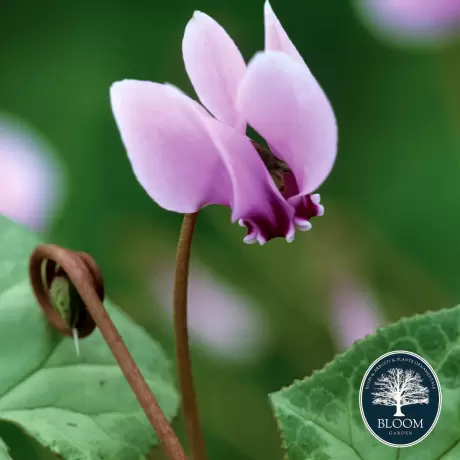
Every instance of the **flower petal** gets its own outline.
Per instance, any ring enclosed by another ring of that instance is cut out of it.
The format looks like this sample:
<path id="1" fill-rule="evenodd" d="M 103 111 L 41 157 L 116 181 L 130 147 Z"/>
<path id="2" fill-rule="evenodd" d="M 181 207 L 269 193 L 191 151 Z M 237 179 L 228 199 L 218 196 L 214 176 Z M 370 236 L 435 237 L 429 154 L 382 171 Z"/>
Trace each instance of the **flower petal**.
<path id="1" fill-rule="evenodd" d="M 125 80 L 113 84 L 111 90 L 111 100 L 113 112 L 136 177 L 151 198 L 164 208 L 173 211 L 184 213 L 194 212 L 208 204 L 228 204 L 231 193 L 231 184 L 218 152 L 207 132 L 204 120 L 211 117 L 195 102 L 172 86 L 142 81 Z"/>
<path id="2" fill-rule="evenodd" d="M 305 62 L 290 39 L 276 16 L 268 0 L 266 0 L 264 7 L 265 35 L 265 51 L 278 51 L 283 52 L 289 55 L 293 58 L 301 63 Z"/>
<path id="3" fill-rule="evenodd" d="M 67 192 L 65 171 L 51 146 L 32 127 L 20 120 L 10 116 L 0 114 L 0 215 L 4 215 L 17 222 L 40 231 L 45 230 L 50 224 L 61 207 Z"/>
<path id="4" fill-rule="evenodd" d="M 325 94 L 305 64 L 300 64 L 285 53 L 271 51 L 257 54 L 250 63 L 238 94 L 238 106 L 248 123 L 265 138 L 276 156 L 287 163 L 295 176 L 299 196 L 311 193 L 324 181 L 332 169 L 337 154 L 337 127 L 334 112 Z"/>
<path id="5" fill-rule="evenodd" d="M 236 109 L 236 99 L 237 91 L 246 70 L 246 66 L 243 57 L 234 42 L 224 29 L 212 18 L 202 12 L 195 12 L 193 17 L 189 22 L 186 27 L 182 45 L 184 62 L 188 74 L 198 96 L 203 104 L 220 120 L 240 130 L 245 131 L 246 125 Z"/>
<path id="6" fill-rule="evenodd" d="M 365 338 L 366 336 L 374 333 L 385 321 L 371 293 L 367 287 L 356 283 L 351 280 L 344 279 L 333 286 L 331 307 L 330 312 L 330 324 L 338 349 L 342 351 L 351 346 L 358 340 Z"/>
<path id="7" fill-rule="evenodd" d="M 222 160 L 226 167 L 233 187 L 233 194 L 231 202 L 232 212 L 232 221 L 237 221 L 248 228 L 248 236 L 243 240 L 247 243 L 259 242 L 261 245 L 273 238 L 284 237 L 290 242 L 294 239 L 293 209 L 287 202 L 276 187 L 269 173 L 250 140 L 244 135 L 218 121 L 210 119 L 208 121 L 210 135 L 214 140 L 216 146 L 219 150 Z"/>
<path id="8" fill-rule="evenodd" d="M 363 18 L 376 32 L 393 41 L 410 41 L 424 43 L 443 41 L 448 38 L 460 24 L 460 1 L 454 0 L 356 0 L 355 4 Z"/>

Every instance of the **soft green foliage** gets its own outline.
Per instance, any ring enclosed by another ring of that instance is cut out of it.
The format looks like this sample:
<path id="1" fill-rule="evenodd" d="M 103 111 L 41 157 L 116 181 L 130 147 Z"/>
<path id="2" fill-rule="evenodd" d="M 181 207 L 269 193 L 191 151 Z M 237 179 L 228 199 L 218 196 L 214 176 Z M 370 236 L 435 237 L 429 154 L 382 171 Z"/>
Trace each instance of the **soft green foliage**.
<path id="1" fill-rule="evenodd" d="M 351 349 L 336 358 L 322 370 L 315 373 L 311 376 L 271 395 L 270 399 L 281 430 L 288 460 L 453 460 L 460 457 L 460 306 L 455 308 L 404 319 L 388 327 L 380 329 L 376 334 L 356 343 Z M 405 350 L 415 352 L 428 360 L 438 375 L 443 393 L 443 405 L 438 423 L 431 434 L 418 445 L 401 449 L 390 447 L 380 443 L 367 431 L 360 415 L 359 402 L 359 388 L 365 372 L 375 359 L 388 352 L 396 350 Z"/>
<path id="2" fill-rule="evenodd" d="M 1 439 L 0 440 L 0 460 L 11 460 L 11 456 L 9 455 L 7 446 L 5 445 Z"/>
<path id="3" fill-rule="evenodd" d="M 79 358 L 76 354 L 72 340 L 58 335 L 47 323 L 32 293 L 27 276 L 28 257 L 38 241 L 23 229 L 0 216 L 0 419 L 16 423 L 27 433 L 64 459 L 140 459 L 158 442 L 156 437 L 136 399 L 99 332 L 94 332 L 89 338 L 81 340 Z M 158 343 L 152 340 L 146 332 L 110 303 L 106 302 L 107 309 L 169 419 L 174 417 L 178 408 L 178 397 L 174 387 L 170 364 Z"/>

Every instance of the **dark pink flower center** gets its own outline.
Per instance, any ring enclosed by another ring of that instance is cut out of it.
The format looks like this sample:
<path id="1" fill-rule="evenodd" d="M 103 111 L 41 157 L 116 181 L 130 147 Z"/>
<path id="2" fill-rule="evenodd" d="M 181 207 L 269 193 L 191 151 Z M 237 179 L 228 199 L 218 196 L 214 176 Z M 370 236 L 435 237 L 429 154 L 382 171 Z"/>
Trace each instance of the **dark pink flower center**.
<path id="1" fill-rule="evenodd" d="M 239 225 L 247 227 L 248 233 L 244 240 L 247 244 L 252 244 L 257 242 L 262 245 L 271 239 L 279 237 L 284 237 L 289 241 L 293 241 L 295 230 L 291 216 L 287 215 L 285 208 L 277 201 L 273 200 L 271 208 L 273 212 L 271 216 L 256 213 L 240 220 Z"/>
<path id="2" fill-rule="evenodd" d="M 253 141 L 251 141 L 259 154 L 275 183 L 275 184 L 294 211 L 293 215 L 288 216 L 282 205 L 274 199 L 271 208 L 273 212 L 271 216 L 260 214 L 255 214 L 244 218 L 239 221 L 239 225 L 247 227 L 248 233 L 244 240 L 248 244 L 256 243 L 263 244 L 272 238 L 281 237 L 285 237 L 288 242 L 293 241 L 296 228 L 301 231 L 306 231 L 311 229 L 310 218 L 323 215 L 324 209 L 320 202 L 320 194 L 311 194 L 303 196 L 299 196 L 299 189 L 295 177 L 286 164 L 280 160 L 268 149 Z"/>

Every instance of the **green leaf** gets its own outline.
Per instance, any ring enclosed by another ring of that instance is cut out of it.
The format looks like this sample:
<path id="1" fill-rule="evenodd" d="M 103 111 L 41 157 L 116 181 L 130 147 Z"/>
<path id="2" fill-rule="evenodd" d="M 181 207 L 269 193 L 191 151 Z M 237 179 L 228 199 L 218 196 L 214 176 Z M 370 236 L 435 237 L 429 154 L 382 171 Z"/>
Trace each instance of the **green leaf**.
<path id="1" fill-rule="evenodd" d="M 35 300 L 27 276 L 28 257 L 39 241 L 25 230 L 0 216 L 0 419 L 14 423 L 62 458 L 71 460 L 90 459 L 140 459 L 158 442 L 157 438 L 99 331 L 80 341 L 80 356 L 77 357 L 72 339 L 62 337 L 49 326 Z M 110 302 L 105 302 L 106 308 L 168 418 L 172 419 L 178 411 L 178 396 L 174 386 L 171 365 L 158 343 Z"/>
<path id="2" fill-rule="evenodd" d="M 0 438 L 0 460 L 10 460 L 13 458 L 9 455 L 9 451 L 8 448 L 2 440 Z"/>
<path id="3" fill-rule="evenodd" d="M 270 395 L 270 399 L 283 439 L 283 444 L 289 460 L 452 460 L 460 458 L 460 306 L 454 308 L 420 315 L 399 321 L 356 343 L 346 352 L 338 356 L 322 370 L 315 372 L 312 376 Z M 413 351 L 425 358 L 435 370 L 439 378 L 443 395 L 443 404 L 439 420 L 432 433 L 417 445 L 400 449 L 384 445 L 374 438 L 366 428 L 360 414 L 359 401 L 359 390 L 362 378 L 370 365 L 383 354 L 397 350 Z"/>
<path id="4" fill-rule="evenodd" d="M 36 246 L 42 242 L 35 235 L 21 226 L 15 224 L 6 218 L 0 215 L 0 293 L 2 293 L 16 283 L 25 280 L 28 275 L 28 266 L 30 254 Z"/>

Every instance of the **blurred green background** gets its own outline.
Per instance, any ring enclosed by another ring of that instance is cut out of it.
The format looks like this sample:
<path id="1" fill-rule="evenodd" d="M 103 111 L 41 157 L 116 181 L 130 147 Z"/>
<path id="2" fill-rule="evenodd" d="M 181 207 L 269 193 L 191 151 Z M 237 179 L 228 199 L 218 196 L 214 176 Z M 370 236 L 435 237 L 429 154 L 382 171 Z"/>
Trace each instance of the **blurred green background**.
<path id="1" fill-rule="evenodd" d="M 252 361 L 225 360 L 200 346 L 194 348 L 194 365 L 200 406 L 210 458 L 222 460 L 282 459 L 278 433 L 266 395 L 322 367 L 338 350 L 331 323 L 331 306 L 336 280 L 354 279 L 371 291 L 384 323 L 412 314 L 454 305 L 460 297 L 458 261 L 460 254 L 460 46 L 454 42 L 440 49 L 405 49 L 380 42 L 364 27 L 350 2 L 333 0 L 292 2 L 272 1 L 272 6 L 289 35 L 330 98 L 339 122 L 340 148 L 335 170 L 320 191 L 326 210 L 325 217 L 314 219 L 311 233 L 298 233 L 292 245 L 278 239 L 263 247 L 243 245 L 243 229 L 230 223 L 230 213 L 227 209 L 207 208 L 200 214 L 193 254 L 194 260 L 250 300 L 253 308 L 260 311 L 268 325 L 269 338 L 262 354 Z M 172 263 L 182 216 L 161 210 L 141 189 L 131 170 L 110 110 L 109 89 L 112 82 L 126 77 L 171 83 L 194 95 L 182 62 L 181 43 L 184 27 L 195 10 L 205 11 L 223 25 L 239 46 L 246 60 L 263 47 L 263 0 L 215 2 L 210 0 L 126 1 L 6 1 L 2 3 L 0 18 L 0 110 L 22 117 L 44 134 L 62 158 L 68 177 L 68 193 L 64 207 L 51 226 L 45 240 L 91 253 L 103 269 L 109 295 L 173 353 L 171 327 L 161 316 L 151 277 L 155 270 Z M 183 437 L 183 425 L 180 418 L 175 425 Z M 159 449 L 150 457 L 163 458 Z"/>

